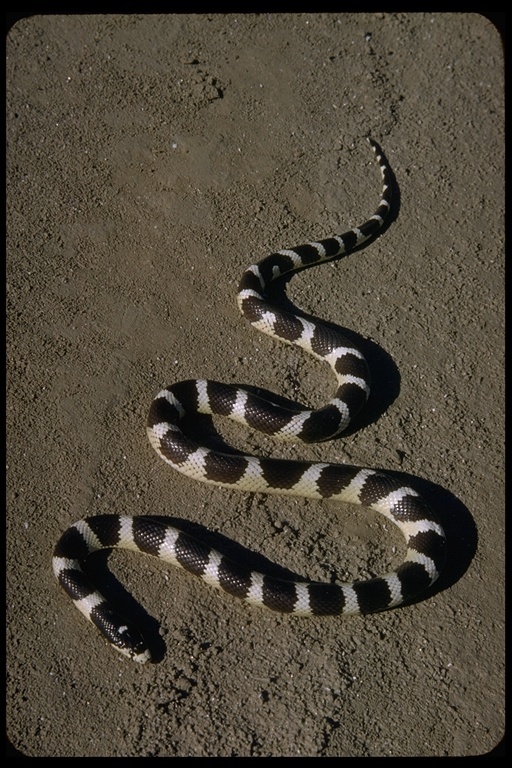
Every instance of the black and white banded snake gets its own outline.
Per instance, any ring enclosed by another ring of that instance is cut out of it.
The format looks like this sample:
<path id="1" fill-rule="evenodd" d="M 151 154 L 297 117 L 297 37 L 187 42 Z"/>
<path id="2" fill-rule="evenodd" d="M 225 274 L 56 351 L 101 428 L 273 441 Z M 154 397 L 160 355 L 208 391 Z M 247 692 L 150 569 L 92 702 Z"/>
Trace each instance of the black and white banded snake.
<path id="1" fill-rule="evenodd" d="M 302 268 L 346 254 L 373 236 L 380 228 L 391 208 L 391 173 L 376 142 L 368 138 L 380 168 L 383 181 L 382 198 L 376 211 L 364 224 L 338 236 L 273 253 L 244 271 L 239 287 L 238 304 L 241 312 L 257 330 L 290 344 L 297 345 L 316 358 L 328 362 L 339 384 L 332 401 L 317 410 L 285 407 L 261 398 L 253 389 L 203 380 L 182 381 L 159 392 L 151 405 L 147 427 L 150 442 L 160 457 L 175 469 L 199 481 L 253 493 L 271 493 L 342 501 L 376 510 L 398 526 L 405 539 L 407 548 L 403 562 L 394 570 L 382 576 L 347 584 L 289 581 L 260 573 L 230 559 L 180 529 L 151 517 L 107 514 L 84 518 L 65 530 L 54 550 L 53 567 L 56 578 L 78 608 L 119 652 L 141 663 L 152 658 L 141 633 L 118 614 L 82 572 L 81 563 L 91 552 L 108 548 L 121 548 L 149 554 L 181 567 L 241 600 L 284 613 L 305 616 L 372 613 L 412 601 L 439 577 L 446 555 L 445 534 L 436 516 L 413 488 L 378 470 L 338 464 L 261 458 L 234 453 L 222 453 L 202 446 L 181 431 L 179 424 L 187 414 L 197 413 L 223 416 L 273 437 L 308 443 L 326 440 L 342 433 L 367 401 L 369 390 L 369 371 L 362 354 L 340 334 L 317 322 L 313 323 L 269 303 L 265 292 L 273 280 Z"/>

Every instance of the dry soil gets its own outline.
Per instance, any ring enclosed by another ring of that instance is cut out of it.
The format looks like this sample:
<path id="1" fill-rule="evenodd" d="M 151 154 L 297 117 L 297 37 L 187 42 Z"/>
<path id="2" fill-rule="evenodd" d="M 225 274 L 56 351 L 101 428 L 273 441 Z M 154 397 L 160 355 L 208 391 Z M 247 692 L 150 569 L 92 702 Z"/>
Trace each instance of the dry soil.
<path id="1" fill-rule="evenodd" d="M 7 388 L 7 734 L 15 750 L 29 756 L 462 756 L 488 753 L 501 742 L 504 730 L 504 372 L 504 59 L 500 35 L 488 18 L 470 13 L 341 13 L 335 14 L 37 15 L 16 22 L 7 37 Z M 255 332 L 237 313 L 236 284 L 245 267 L 274 250 L 339 233 L 362 222 L 380 200 L 380 177 L 364 138 L 370 134 L 381 143 L 396 177 L 396 194 L 390 225 L 373 243 L 339 262 L 303 272 L 288 284 L 288 300 L 304 312 L 346 329 L 367 355 L 375 385 L 366 416 L 347 438 L 314 447 L 279 446 L 224 423 L 217 427 L 235 446 L 268 455 L 348 462 L 403 473 L 438 511 L 449 538 L 449 562 L 437 589 L 413 606 L 362 618 L 308 620 L 282 616 L 250 607 L 157 560 L 119 552 L 96 557 L 97 574 L 134 614 L 141 603 L 160 663 L 140 667 L 117 655 L 79 614 L 53 580 L 51 550 L 62 531 L 79 517 L 109 512 L 176 517 L 313 579 L 350 578 L 387 567 L 400 543 L 379 521 L 351 508 L 271 497 L 253 497 L 196 483 L 174 473 L 153 453 L 144 431 L 149 402 L 162 385 L 197 376 L 253 384 L 315 405 L 330 397 L 334 384 L 327 368 Z"/>

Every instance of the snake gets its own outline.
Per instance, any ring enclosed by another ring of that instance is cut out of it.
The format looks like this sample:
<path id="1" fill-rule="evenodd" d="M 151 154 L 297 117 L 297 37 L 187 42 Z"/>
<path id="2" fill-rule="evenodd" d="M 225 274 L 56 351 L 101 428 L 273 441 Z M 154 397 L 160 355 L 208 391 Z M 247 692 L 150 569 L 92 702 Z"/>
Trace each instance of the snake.
<path id="1" fill-rule="evenodd" d="M 247 492 L 298 496 L 316 500 L 334 500 L 376 511 L 397 526 L 405 539 L 406 551 L 402 562 L 390 572 L 349 583 L 309 581 L 300 577 L 280 578 L 251 569 L 246 563 L 236 562 L 176 525 L 148 515 L 99 514 L 79 520 L 63 532 L 53 552 L 54 576 L 80 612 L 96 626 L 111 646 L 139 664 L 154 660 L 142 632 L 117 611 L 90 580 L 82 568 L 84 560 L 97 550 L 119 548 L 147 554 L 182 568 L 211 585 L 251 605 L 262 606 L 283 614 L 311 617 L 375 613 L 416 601 L 440 576 L 446 557 L 446 535 L 436 513 L 410 484 L 380 470 L 334 463 L 261 457 L 207 447 L 181 429 L 185 418 L 196 413 L 224 417 L 277 439 L 309 443 L 332 439 L 344 432 L 367 401 L 370 390 L 369 368 L 360 350 L 330 326 L 287 311 L 269 297 L 271 283 L 302 269 L 344 256 L 375 236 L 390 213 L 392 198 L 392 172 L 378 144 L 367 137 L 383 179 L 381 198 L 375 213 L 361 225 L 341 235 L 277 251 L 249 267 L 242 275 L 237 296 L 239 310 L 255 329 L 285 343 L 296 346 L 330 366 L 338 383 L 333 399 L 323 406 L 312 410 L 256 388 L 197 379 L 178 382 L 161 390 L 152 401 L 147 422 L 148 439 L 160 458 L 177 471 L 200 482 Z"/>

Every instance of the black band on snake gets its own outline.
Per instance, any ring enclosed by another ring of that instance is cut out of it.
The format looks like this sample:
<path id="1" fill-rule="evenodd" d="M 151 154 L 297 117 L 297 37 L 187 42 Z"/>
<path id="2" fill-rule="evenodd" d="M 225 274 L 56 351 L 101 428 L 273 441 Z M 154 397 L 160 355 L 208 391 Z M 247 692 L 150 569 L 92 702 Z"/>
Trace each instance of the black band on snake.
<path id="1" fill-rule="evenodd" d="M 337 464 L 273 459 L 213 451 L 193 441 L 182 432 L 179 424 L 188 413 L 220 415 L 276 438 L 309 443 L 328 439 L 342 433 L 367 400 L 369 392 L 369 372 L 362 354 L 340 334 L 269 304 L 265 294 L 271 281 L 304 267 L 334 259 L 365 242 L 378 231 L 390 210 L 391 196 L 390 172 L 377 144 L 369 139 L 383 177 L 382 197 L 376 212 L 363 224 L 342 235 L 276 252 L 248 268 L 241 278 L 238 295 L 239 309 L 256 329 L 286 343 L 302 347 L 306 352 L 329 364 L 339 384 L 331 402 L 316 410 L 283 407 L 253 394 L 255 390 L 203 380 L 183 381 L 160 391 L 151 405 L 147 427 L 149 440 L 160 457 L 178 471 L 201 482 L 257 493 L 269 493 L 336 500 L 374 509 L 398 526 L 406 541 L 405 559 L 395 570 L 379 577 L 347 584 L 288 581 L 261 574 L 231 560 L 177 528 L 150 517 L 138 516 L 102 515 L 79 520 L 62 535 L 54 551 L 53 568 L 58 581 L 84 615 L 93 622 L 117 650 L 138 662 L 150 661 L 150 653 L 140 632 L 124 620 L 86 578 L 79 564 L 95 550 L 118 547 L 148 554 L 183 568 L 209 584 L 249 603 L 284 613 L 305 616 L 364 614 L 383 610 L 414 600 L 438 578 L 445 559 L 445 535 L 435 515 L 414 489 L 377 470 Z"/>

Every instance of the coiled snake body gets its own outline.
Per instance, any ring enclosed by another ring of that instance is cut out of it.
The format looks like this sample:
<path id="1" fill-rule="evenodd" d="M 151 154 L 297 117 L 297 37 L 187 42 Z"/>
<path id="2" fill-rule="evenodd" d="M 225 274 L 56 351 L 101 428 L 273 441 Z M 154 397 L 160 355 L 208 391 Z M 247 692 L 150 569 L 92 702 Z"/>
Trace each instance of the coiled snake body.
<path id="1" fill-rule="evenodd" d="M 300 346 L 313 356 L 330 364 L 339 385 L 332 401 L 318 410 L 284 407 L 259 396 L 251 390 L 212 381 L 194 380 L 177 383 L 159 392 L 151 405 L 147 428 L 149 440 L 160 457 L 178 471 L 202 482 L 254 492 L 294 495 L 317 499 L 332 499 L 364 506 L 379 512 L 399 527 L 407 543 L 405 558 L 395 570 L 383 576 L 347 584 L 288 581 L 253 571 L 229 560 L 220 553 L 173 526 L 150 517 L 138 516 L 102 515 L 79 520 L 62 535 L 54 551 L 53 568 L 58 581 L 84 615 L 93 622 L 118 651 L 141 663 L 150 660 L 150 653 L 140 632 L 118 615 L 85 576 L 79 563 L 97 549 L 118 547 L 152 555 L 186 569 L 208 583 L 248 602 L 278 611 L 298 615 L 365 614 L 390 608 L 414 599 L 438 578 L 445 558 L 445 535 L 436 517 L 416 491 L 391 476 L 371 469 L 327 463 L 279 460 L 215 451 L 199 445 L 181 431 L 180 422 L 188 413 L 218 414 L 277 438 L 311 442 L 329 439 L 341 433 L 368 399 L 370 374 L 362 354 L 338 333 L 269 304 L 265 292 L 273 280 L 301 268 L 336 258 L 362 244 L 378 231 L 389 211 L 391 200 L 390 171 L 376 143 L 369 139 L 383 177 L 382 199 L 375 213 L 363 224 L 342 235 L 280 251 L 252 266 L 242 275 L 238 296 L 239 309 L 255 328 L 286 343 Z"/>

